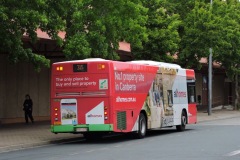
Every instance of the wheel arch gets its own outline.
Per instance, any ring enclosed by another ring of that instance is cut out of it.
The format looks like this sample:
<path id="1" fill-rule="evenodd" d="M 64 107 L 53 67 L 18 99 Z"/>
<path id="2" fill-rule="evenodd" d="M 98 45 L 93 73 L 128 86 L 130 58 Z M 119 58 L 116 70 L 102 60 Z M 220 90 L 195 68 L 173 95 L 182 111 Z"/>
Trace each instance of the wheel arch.
<path id="1" fill-rule="evenodd" d="M 144 114 L 145 118 L 146 118 L 146 122 L 147 128 L 148 130 L 148 118 L 147 114 L 145 110 L 141 110 L 139 114 L 139 117 L 141 113 Z"/>
<path id="2" fill-rule="evenodd" d="M 188 124 L 188 116 L 186 108 L 183 108 L 182 113 L 185 113 L 186 117 L 186 124 Z"/>

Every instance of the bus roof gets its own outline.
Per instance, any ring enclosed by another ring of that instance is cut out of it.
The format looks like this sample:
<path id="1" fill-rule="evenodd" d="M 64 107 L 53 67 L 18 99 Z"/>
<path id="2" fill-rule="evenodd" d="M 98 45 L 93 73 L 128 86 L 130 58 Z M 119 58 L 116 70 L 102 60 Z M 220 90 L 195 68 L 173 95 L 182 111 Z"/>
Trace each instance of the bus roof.
<path id="1" fill-rule="evenodd" d="M 56 64 L 63 63 L 70 63 L 83 62 L 88 62 L 93 61 L 91 62 L 98 61 L 111 61 L 109 60 L 108 60 L 100 58 L 89 58 L 87 59 L 79 60 L 65 61 L 60 62 L 56 62 Z"/>
<path id="2" fill-rule="evenodd" d="M 164 67 L 173 68 L 180 69 L 181 67 L 180 65 L 167 63 L 163 62 L 160 62 L 148 60 L 138 60 L 134 61 L 130 61 L 125 63 L 131 63 L 145 65 L 156 66 L 160 67 Z M 53 63 L 55 64 L 70 63 L 85 62 L 96 62 L 107 61 L 111 61 L 113 60 L 108 60 L 100 58 L 86 58 L 88 59 L 79 60 L 65 61 Z M 124 63 L 123 61 L 122 63 Z"/>
<path id="3" fill-rule="evenodd" d="M 180 65 L 167 63 L 163 62 L 160 62 L 148 60 L 138 60 L 134 61 L 130 61 L 133 63 L 142 64 L 156 66 L 163 67 L 167 67 L 180 69 L 182 67 Z"/>

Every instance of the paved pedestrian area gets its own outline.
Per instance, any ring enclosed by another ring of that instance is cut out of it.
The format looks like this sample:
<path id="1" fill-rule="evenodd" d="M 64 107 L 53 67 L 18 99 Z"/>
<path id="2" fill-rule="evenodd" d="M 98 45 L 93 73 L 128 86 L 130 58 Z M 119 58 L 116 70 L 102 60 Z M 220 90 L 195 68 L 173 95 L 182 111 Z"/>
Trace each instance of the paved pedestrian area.
<path id="1" fill-rule="evenodd" d="M 27 124 L 29 125 L 23 124 L 4 124 L 0 125 L 0 153 L 15 150 L 31 147 L 39 146 L 43 145 L 56 144 L 67 139 L 69 140 L 79 138 L 83 136 L 80 134 L 72 134 L 68 133 L 56 134 L 51 133 L 50 128 L 50 122 L 36 122 L 33 124 Z M 224 109 L 219 109 L 221 110 L 212 110 L 212 115 L 211 113 L 210 117 L 206 111 L 198 111 L 198 123 L 200 123 L 206 121 L 210 121 L 214 120 L 231 118 L 236 117 L 240 117 L 240 111 L 236 111 Z"/>
<path id="2" fill-rule="evenodd" d="M 3 152 L 12 150 L 16 150 L 24 148 L 32 147 L 41 145 L 54 144 L 64 140 L 67 139 L 82 137 L 82 135 L 80 134 L 71 134 L 69 133 L 55 134 L 50 131 L 50 124 L 49 120 L 44 122 L 36 122 L 33 124 L 29 123 L 31 124 L 26 125 L 25 123 L 17 124 L 7 124 L 0 126 L 0 153 Z"/>

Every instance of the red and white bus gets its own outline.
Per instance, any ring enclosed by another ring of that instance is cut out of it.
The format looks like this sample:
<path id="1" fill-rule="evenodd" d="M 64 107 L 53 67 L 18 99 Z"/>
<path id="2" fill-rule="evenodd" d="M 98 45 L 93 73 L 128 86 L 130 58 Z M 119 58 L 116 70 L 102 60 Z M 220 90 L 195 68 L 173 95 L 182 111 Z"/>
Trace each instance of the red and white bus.
<path id="1" fill-rule="evenodd" d="M 86 137 L 94 133 L 119 132 L 124 133 L 135 132 L 138 138 L 142 138 L 146 135 L 146 131 L 148 130 L 173 126 L 176 126 L 177 130 L 181 131 L 185 129 L 186 124 L 192 124 L 197 122 L 197 115 L 195 91 L 195 75 L 194 70 L 181 68 L 179 65 L 152 61 L 140 61 L 122 62 L 100 59 L 87 59 L 83 60 L 69 61 L 55 63 L 52 65 L 51 86 L 51 131 L 54 133 L 83 133 Z"/>

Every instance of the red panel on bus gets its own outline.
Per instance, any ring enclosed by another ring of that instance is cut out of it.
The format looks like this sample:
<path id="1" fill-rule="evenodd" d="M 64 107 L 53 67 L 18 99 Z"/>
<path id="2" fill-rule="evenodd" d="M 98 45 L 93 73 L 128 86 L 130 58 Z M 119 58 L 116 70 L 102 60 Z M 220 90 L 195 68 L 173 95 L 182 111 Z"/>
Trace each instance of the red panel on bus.
<path id="1" fill-rule="evenodd" d="M 186 72 L 187 79 L 195 79 L 195 75 L 194 70 L 187 69 Z"/>
<path id="2" fill-rule="evenodd" d="M 196 103 L 192 103 L 194 104 L 189 104 L 188 107 L 188 113 L 189 111 L 188 119 L 188 123 L 190 124 L 198 122 L 197 121 L 197 112 Z"/>

